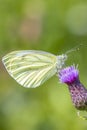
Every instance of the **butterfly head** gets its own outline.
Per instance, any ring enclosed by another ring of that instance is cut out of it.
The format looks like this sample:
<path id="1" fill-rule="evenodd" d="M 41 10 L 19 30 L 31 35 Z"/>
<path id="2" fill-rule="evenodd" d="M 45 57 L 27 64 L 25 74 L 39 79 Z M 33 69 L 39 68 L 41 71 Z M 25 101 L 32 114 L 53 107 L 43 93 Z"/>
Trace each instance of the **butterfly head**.
<path id="1" fill-rule="evenodd" d="M 62 55 L 57 56 L 57 70 L 60 70 L 63 66 L 65 62 L 67 59 L 67 55 L 66 54 L 62 54 Z"/>

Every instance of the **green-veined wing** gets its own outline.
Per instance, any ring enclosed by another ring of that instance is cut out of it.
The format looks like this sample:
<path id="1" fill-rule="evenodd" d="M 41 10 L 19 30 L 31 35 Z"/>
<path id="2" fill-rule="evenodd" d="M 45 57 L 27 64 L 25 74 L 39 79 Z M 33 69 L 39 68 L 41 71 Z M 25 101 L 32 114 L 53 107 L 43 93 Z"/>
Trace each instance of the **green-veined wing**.
<path id="1" fill-rule="evenodd" d="M 4 56 L 2 60 L 9 74 L 20 84 L 25 87 L 29 88 L 33 88 L 37 87 L 42 84 L 48 79 L 54 75 L 57 71 L 56 67 L 57 61 L 58 60 L 56 55 L 54 55 L 50 53 L 42 51 L 28 50 L 25 50 L 21 51 L 14 51 L 10 53 L 5 56 Z"/>

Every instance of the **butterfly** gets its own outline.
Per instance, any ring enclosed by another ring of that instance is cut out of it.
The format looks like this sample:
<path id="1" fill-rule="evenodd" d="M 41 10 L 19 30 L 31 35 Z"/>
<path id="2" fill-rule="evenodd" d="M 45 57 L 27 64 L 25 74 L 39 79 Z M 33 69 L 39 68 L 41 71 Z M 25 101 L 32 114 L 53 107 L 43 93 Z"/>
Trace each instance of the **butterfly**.
<path id="1" fill-rule="evenodd" d="M 12 78 L 16 80 L 18 83 L 24 87 L 29 88 L 35 88 L 41 85 L 47 80 L 57 73 L 59 73 L 68 57 L 67 54 L 73 52 L 71 51 L 76 51 L 80 49 L 78 47 L 83 45 L 84 44 L 80 44 L 69 50 L 64 54 L 60 55 L 55 55 L 48 52 L 35 50 L 26 50 L 14 51 L 10 53 L 9 53 L 2 58 L 2 61 L 6 69 Z"/>
<path id="2" fill-rule="evenodd" d="M 48 52 L 32 50 L 21 50 L 19 51 L 14 51 L 10 53 L 9 53 L 5 56 L 2 58 L 2 61 L 6 69 L 10 75 L 14 79 L 21 85 L 24 87 L 29 88 L 34 88 L 39 86 L 58 72 L 58 70 L 60 70 L 64 64 L 65 60 L 67 59 L 67 55 L 65 54 L 59 55 L 57 56 Z"/>

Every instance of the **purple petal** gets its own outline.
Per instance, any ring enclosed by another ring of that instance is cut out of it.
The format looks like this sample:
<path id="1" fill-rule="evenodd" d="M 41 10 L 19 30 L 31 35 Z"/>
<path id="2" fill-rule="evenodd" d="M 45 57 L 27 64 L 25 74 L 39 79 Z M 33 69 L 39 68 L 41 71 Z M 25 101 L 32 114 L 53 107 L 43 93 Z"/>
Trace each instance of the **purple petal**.
<path id="1" fill-rule="evenodd" d="M 76 68 L 73 64 L 73 66 L 70 66 L 65 68 L 61 70 L 60 69 L 59 75 L 59 79 L 61 83 L 65 83 L 70 84 L 78 79 L 79 75 L 79 70 L 78 72 L 77 66 Z"/>

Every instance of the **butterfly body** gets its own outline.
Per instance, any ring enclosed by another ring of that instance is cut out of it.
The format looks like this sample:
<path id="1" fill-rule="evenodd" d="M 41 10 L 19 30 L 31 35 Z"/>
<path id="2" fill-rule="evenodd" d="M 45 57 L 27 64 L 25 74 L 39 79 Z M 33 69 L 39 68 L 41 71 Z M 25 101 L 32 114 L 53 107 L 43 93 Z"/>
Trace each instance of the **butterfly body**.
<path id="1" fill-rule="evenodd" d="M 30 88 L 34 88 L 40 86 L 42 84 L 51 77 L 57 73 L 57 71 L 61 69 L 64 63 L 67 58 L 67 55 L 61 55 L 57 56 L 53 54 L 46 52 L 42 51 L 28 50 L 24 50 L 20 51 L 14 51 L 10 53 L 9 53 L 5 56 L 4 56 L 2 60 L 4 65 L 5 65 L 5 67 L 9 74 L 20 84 L 25 87 Z"/>

